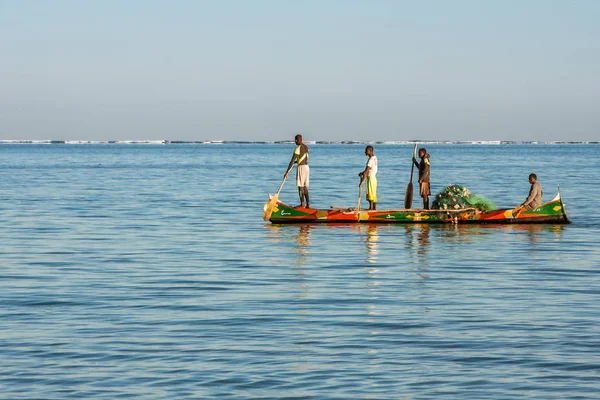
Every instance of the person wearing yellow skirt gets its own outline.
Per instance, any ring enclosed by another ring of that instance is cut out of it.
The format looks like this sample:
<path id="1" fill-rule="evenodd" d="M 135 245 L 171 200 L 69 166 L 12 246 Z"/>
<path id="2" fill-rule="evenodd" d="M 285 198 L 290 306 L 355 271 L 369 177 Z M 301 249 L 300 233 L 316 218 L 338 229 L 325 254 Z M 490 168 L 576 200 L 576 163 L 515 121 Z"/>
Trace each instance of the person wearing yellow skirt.
<path id="1" fill-rule="evenodd" d="M 375 210 L 377 201 L 377 180 L 376 176 L 378 169 L 378 162 L 377 158 L 374 154 L 374 150 L 373 146 L 369 145 L 365 149 L 365 155 L 369 157 L 364 171 L 363 171 L 358 174 L 361 179 L 360 180 L 359 187 L 361 187 L 366 179 L 366 198 L 369 203 L 369 210 Z"/>

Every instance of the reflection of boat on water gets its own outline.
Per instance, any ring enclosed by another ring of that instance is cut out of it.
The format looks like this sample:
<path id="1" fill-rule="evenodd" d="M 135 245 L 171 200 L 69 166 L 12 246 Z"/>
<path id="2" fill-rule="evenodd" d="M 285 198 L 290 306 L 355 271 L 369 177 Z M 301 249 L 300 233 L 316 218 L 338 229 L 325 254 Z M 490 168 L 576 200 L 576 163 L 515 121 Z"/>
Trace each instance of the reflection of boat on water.
<path id="1" fill-rule="evenodd" d="M 559 191 L 554 199 L 533 210 L 525 210 L 518 208 L 493 210 L 495 211 L 482 212 L 474 208 L 469 208 L 434 210 L 409 209 L 370 210 L 345 209 L 341 208 L 317 209 L 289 206 L 281 202 L 277 203 L 269 219 L 273 223 L 279 224 L 302 223 L 394 223 L 409 224 L 413 223 L 428 224 L 434 223 L 463 224 L 565 224 L 569 223 Z"/>

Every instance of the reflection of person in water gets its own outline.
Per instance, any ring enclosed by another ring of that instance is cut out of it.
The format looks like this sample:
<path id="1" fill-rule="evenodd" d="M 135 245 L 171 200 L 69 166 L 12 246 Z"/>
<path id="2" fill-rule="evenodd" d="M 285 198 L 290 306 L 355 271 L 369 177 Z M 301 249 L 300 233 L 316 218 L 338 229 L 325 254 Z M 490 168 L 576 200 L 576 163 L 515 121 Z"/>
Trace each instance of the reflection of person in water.
<path id="1" fill-rule="evenodd" d="M 377 224 L 369 224 L 367 227 L 367 233 L 366 237 L 367 247 L 367 262 L 373 263 L 376 262 L 379 251 L 379 246 L 377 242 L 379 238 L 377 234 Z"/>
<path id="2" fill-rule="evenodd" d="M 296 251 L 300 253 L 308 253 L 308 247 L 310 244 L 310 225 L 301 225 L 297 228 L 299 228 L 298 233 L 296 237 L 296 242 L 298 246 Z"/>
<path id="3" fill-rule="evenodd" d="M 296 238 L 296 245 L 295 252 L 297 253 L 296 266 L 301 267 L 307 260 L 309 256 L 310 236 L 311 225 L 299 225 L 298 228 L 298 232 Z"/>
<path id="4" fill-rule="evenodd" d="M 295 266 L 297 275 L 296 279 L 298 284 L 298 288 L 290 287 L 290 296 L 295 299 L 303 299 L 309 296 L 310 289 L 305 279 L 305 273 L 304 266 L 309 258 L 310 239 L 311 227 L 310 225 L 299 225 L 295 227 L 293 227 L 298 229 L 295 239 L 296 246 L 294 247 L 294 251 L 296 254 L 296 261 Z M 292 228 L 291 226 L 287 226 L 287 228 Z"/>
<path id="5" fill-rule="evenodd" d="M 406 231 L 406 245 L 409 251 L 408 254 L 410 258 L 410 264 L 416 266 L 416 270 L 414 272 L 424 280 L 429 279 L 429 262 L 428 255 L 429 251 L 431 226 L 428 224 L 406 224 L 404 227 Z"/>
<path id="6" fill-rule="evenodd" d="M 526 226 L 528 237 L 532 245 L 534 245 L 538 242 L 542 240 L 542 237 L 539 235 L 542 233 L 543 227 L 542 225 L 534 224 L 528 224 L 528 226 Z"/>
<path id="7" fill-rule="evenodd" d="M 418 234 L 418 239 L 419 245 L 418 254 L 424 256 L 426 256 L 428 252 L 430 243 L 430 227 L 428 224 L 424 224 L 420 226 L 421 229 Z"/>

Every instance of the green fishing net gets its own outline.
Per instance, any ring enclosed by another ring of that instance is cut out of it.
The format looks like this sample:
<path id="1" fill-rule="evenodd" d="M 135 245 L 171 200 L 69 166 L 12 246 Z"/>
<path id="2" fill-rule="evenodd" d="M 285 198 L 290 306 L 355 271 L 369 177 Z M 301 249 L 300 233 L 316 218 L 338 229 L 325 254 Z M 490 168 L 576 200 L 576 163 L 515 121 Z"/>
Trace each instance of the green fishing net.
<path id="1" fill-rule="evenodd" d="M 462 186 L 455 184 L 450 184 L 443 190 L 436 195 L 432 205 L 432 209 L 450 209 L 475 208 L 483 212 L 491 211 L 496 209 L 496 205 L 492 202 L 479 195 L 470 193 L 468 189 Z"/>

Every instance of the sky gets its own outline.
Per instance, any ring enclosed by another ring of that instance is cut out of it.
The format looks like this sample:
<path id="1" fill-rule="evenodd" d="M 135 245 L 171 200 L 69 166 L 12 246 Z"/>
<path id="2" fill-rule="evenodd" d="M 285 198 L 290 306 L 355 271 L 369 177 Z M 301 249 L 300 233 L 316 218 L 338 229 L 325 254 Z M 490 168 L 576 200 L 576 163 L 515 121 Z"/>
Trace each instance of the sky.
<path id="1" fill-rule="evenodd" d="M 600 0 L 455 0 L 451 1 L 355 0 L 217 0 L 213 1 L 193 0 L 0 0 L 0 140 L 291 140 L 296 133 L 302 133 L 305 140 L 450 140 L 585 141 L 600 140 Z"/>

